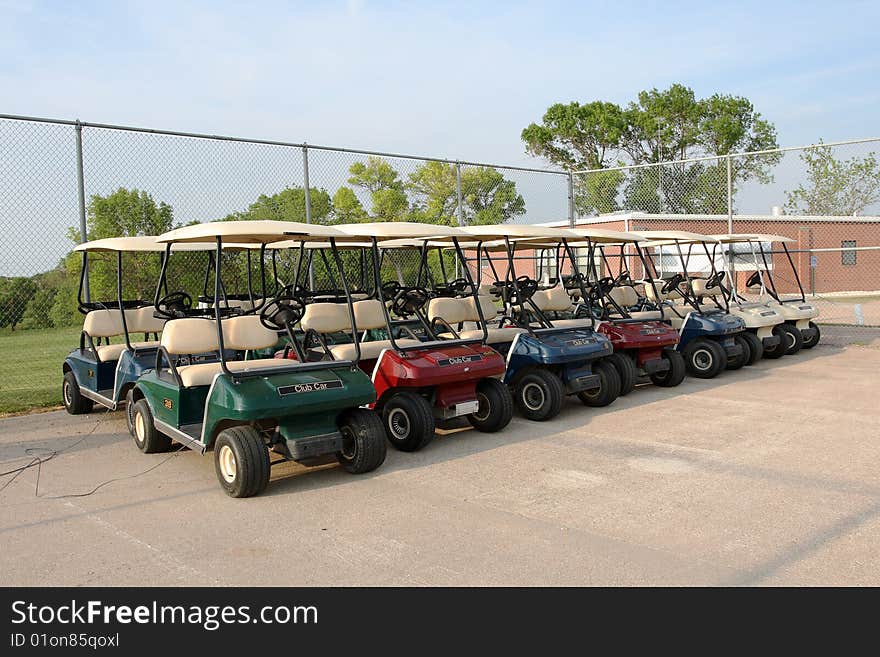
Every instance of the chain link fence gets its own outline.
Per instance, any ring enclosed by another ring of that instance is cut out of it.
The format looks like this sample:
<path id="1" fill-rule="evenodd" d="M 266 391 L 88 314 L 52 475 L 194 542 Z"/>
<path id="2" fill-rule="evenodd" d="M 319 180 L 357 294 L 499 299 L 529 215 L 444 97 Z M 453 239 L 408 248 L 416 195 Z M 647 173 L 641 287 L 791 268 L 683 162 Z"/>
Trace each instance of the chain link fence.
<path id="1" fill-rule="evenodd" d="M 76 344 L 82 319 L 76 309 L 80 259 L 71 249 L 82 240 L 121 235 L 158 234 L 176 226 L 213 220 L 262 218 L 323 223 L 381 220 L 402 220 L 462 225 L 497 223 L 595 223 L 619 229 L 678 228 L 707 233 L 734 231 L 784 234 L 796 240 L 792 247 L 807 294 L 821 304 L 823 321 L 849 327 L 848 341 L 871 339 L 866 327 L 880 327 L 880 204 L 876 159 L 880 142 L 871 140 L 574 173 L 265 140 L 257 140 L 0 115 L 0 344 L 5 356 L 0 366 L 0 412 L 40 403 L 40 395 L 57 403 L 57 369 L 66 352 Z M 180 253 L 172 259 L 168 276 L 194 297 L 204 296 L 209 257 L 206 253 Z M 158 257 L 128 254 L 126 258 L 126 294 L 152 300 L 158 269 Z M 115 261 L 101 256 L 94 261 L 89 285 L 92 299 L 115 299 Z M 247 254 L 228 255 L 223 284 L 229 294 L 246 292 Z M 418 270 L 418 254 L 401 252 L 383 262 L 382 277 L 410 280 Z M 326 289 L 338 286 L 338 273 L 319 263 L 312 268 L 313 286 Z M 370 285 L 355 255 L 343 258 L 354 288 Z M 435 276 L 456 263 L 434 256 L 430 264 Z M 40 368 L 50 372 L 51 386 L 33 390 Z M 278 278 L 292 277 L 296 263 L 288 257 Z M 21 397 L 21 404 L 5 404 L 4 399 Z M 260 275 L 251 261 L 253 281 Z"/>
<path id="2" fill-rule="evenodd" d="M 577 222 L 624 230 L 681 230 L 707 234 L 732 232 L 782 235 L 793 240 L 788 246 L 807 298 L 820 307 L 822 324 L 830 327 L 829 338 L 839 343 L 880 344 L 880 139 L 869 139 L 669 162 L 577 172 L 573 182 Z M 781 250 L 772 257 L 773 276 L 785 294 L 797 292 L 796 277 Z"/>

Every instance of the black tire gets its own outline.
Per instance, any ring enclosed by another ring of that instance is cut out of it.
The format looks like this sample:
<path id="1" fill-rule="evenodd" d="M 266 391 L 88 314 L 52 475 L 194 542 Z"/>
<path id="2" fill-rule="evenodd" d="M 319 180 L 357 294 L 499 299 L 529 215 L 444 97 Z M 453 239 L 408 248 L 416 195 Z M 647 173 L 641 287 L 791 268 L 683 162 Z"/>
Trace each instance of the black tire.
<path id="1" fill-rule="evenodd" d="M 682 355 L 685 361 L 688 374 L 697 378 L 709 379 L 715 377 L 723 371 L 727 364 L 727 356 L 722 346 L 713 340 L 702 338 L 697 338 L 692 340 L 682 349 Z"/>
<path id="2" fill-rule="evenodd" d="M 161 433 L 156 429 L 150 407 L 145 399 L 139 399 L 134 405 L 132 417 L 133 428 L 132 435 L 135 444 L 142 453 L 159 453 L 168 451 L 171 447 L 172 439 Z"/>
<path id="3" fill-rule="evenodd" d="M 737 345 L 741 347 L 741 353 L 733 358 L 728 358 L 726 369 L 729 370 L 737 370 L 746 365 L 751 358 L 750 345 L 742 334 L 734 335 L 734 340 Z"/>
<path id="4" fill-rule="evenodd" d="M 376 469 L 385 461 L 387 448 L 385 431 L 382 421 L 376 413 L 367 409 L 355 408 L 344 413 L 339 422 L 339 427 L 343 437 L 343 450 L 337 453 L 337 459 L 344 469 L 353 474 L 362 474 Z"/>
<path id="5" fill-rule="evenodd" d="M 545 421 L 553 418 L 560 412 L 565 395 L 564 387 L 559 377 L 549 370 L 535 368 L 524 374 L 516 383 L 514 395 L 514 402 L 522 415 L 527 419 L 535 421 Z"/>
<path id="6" fill-rule="evenodd" d="M 397 392 L 385 404 L 382 410 L 383 425 L 389 440 L 394 447 L 402 451 L 413 452 L 423 448 L 433 440 L 435 428 L 435 421 L 431 407 L 425 399 L 415 393 L 407 392 Z"/>
<path id="7" fill-rule="evenodd" d="M 222 489 L 231 497 L 240 498 L 255 496 L 265 489 L 269 481 L 271 464 L 268 450 L 258 430 L 250 426 L 236 426 L 225 429 L 218 434 L 214 447 L 215 472 Z"/>
<path id="8" fill-rule="evenodd" d="M 815 336 L 809 340 L 803 339 L 802 349 L 811 349 L 816 346 L 819 342 L 821 338 L 821 332 L 817 324 L 811 321 L 810 320 L 809 325 L 810 328 L 815 330 Z"/>
<path id="9" fill-rule="evenodd" d="M 679 352 L 672 349 L 665 349 L 662 354 L 664 358 L 668 360 L 670 364 L 669 368 L 663 372 L 651 375 L 651 381 L 656 385 L 662 387 L 674 387 L 680 385 L 684 379 L 686 372 L 686 365 L 683 357 Z"/>
<path id="10" fill-rule="evenodd" d="M 513 411 L 513 398 L 507 386 L 497 379 L 485 379 L 477 385 L 477 395 L 480 406 L 478 411 L 467 416 L 468 420 L 473 427 L 481 432 L 492 433 L 499 431 L 507 426 L 512 419 Z"/>
<path id="11" fill-rule="evenodd" d="M 756 334 L 749 331 L 745 331 L 741 334 L 741 338 L 747 342 L 750 350 L 750 359 L 744 364 L 749 365 L 753 365 L 763 357 L 763 345 L 761 339 L 758 338 Z"/>
<path id="12" fill-rule="evenodd" d="M 125 411 L 126 423 L 129 434 L 134 437 L 134 421 L 133 415 L 135 402 L 133 397 L 134 393 L 134 388 L 130 388 L 126 394 L 126 402 Z"/>
<path id="13" fill-rule="evenodd" d="M 768 359 L 777 359 L 785 355 L 786 347 L 786 333 L 781 324 L 773 327 L 772 331 L 774 336 L 779 337 L 779 343 L 773 347 L 769 349 L 765 347 L 763 350 L 763 358 Z"/>
<path id="14" fill-rule="evenodd" d="M 609 405 L 619 396 L 621 381 L 616 369 L 611 363 L 604 359 L 593 362 L 592 367 L 593 373 L 597 374 L 600 380 L 600 384 L 598 388 L 578 393 L 579 398 L 583 404 L 593 407 L 603 407 Z"/>
<path id="15" fill-rule="evenodd" d="M 638 375 L 638 371 L 635 363 L 632 357 L 625 353 L 614 353 L 605 359 L 614 366 L 620 379 L 620 389 L 619 396 L 624 396 L 630 393 L 635 387 Z"/>
<path id="16" fill-rule="evenodd" d="M 62 385 L 62 398 L 64 406 L 67 412 L 72 415 L 76 415 L 88 413 L 93 410 L 94 402 L 82 396 L 79 386 L 75 376 L 71 370 L 64 373 Z"/>
<path id="17" fill-rule="evenodd" d="M 803 339 L 799 330 L 792 325 L 788 324 L 782 324 L 781 326 L 785 334 L 783 341 L 786 355 L 794 355 L 800 351 L 803 345 Z"/>

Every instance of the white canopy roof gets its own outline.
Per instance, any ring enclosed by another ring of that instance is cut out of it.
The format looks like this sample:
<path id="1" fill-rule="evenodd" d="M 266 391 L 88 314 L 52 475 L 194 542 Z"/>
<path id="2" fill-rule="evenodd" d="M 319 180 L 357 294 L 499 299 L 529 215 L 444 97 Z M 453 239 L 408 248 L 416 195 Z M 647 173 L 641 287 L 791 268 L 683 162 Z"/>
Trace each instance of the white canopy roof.
<path id="1" fill-rule="evenodd" d="M 672 230 L 649 230 L 647 231 L 630 231 L 634 234 L 640 236 L 645 239 L 652 240 L 651 246 L 657 245 L 657 242 L 664 241 L 671 243 L 676 241 L 683 242 L 712 242 L 717 241 L 714 236 L 701 234 L 692 232 Z"/>
<path id="2" fill-rule="evenodd" d="M 409 222 L 369 222 L 365 223 L 340 224 L 333 227 L 345 235 L 362 238 L 375 238 L 379 240 L 388 240 L 405 238 L 414 239 L 436 239 L 441 240 L 456 237 L 467 237 L 460 228 L 443 225 Z"/>
<path id="3" fill-rule="evenodd" d="M 270 220 L 256 220 L 254 221 L 221 221 L 190 225 L 167 232 L 157 238 L 158 242 L 215 242 L 217 237 L 236 243 L 248 243 L 257 244 L 277 242 L 287 237 L 331 237 L 345 239 L 346 235 L 332 227 L 316 224 Z"/>
<path id="4" fill-rule="evenodd" d="M 563 239 L 576 240 L 580 237 L 574 232 L 568 229 L 529 224 L 498 224 L 494 225 L 465 226 L 461 230 L 471 236 L 480 238 L 484 240 L 504 239 L 506 237 L 511 239 L 524 238 L 537 238 L 548 242 L 559 241 Z"/>
<path id="5" fill-rule="evenodd" d="M 135 236 L 133 237 L 123 237 L 105 238 L 82 243 L 75 247 L 73 251 L 106 252 L 164 252 L 167 245 L 158 241 L 156 236 Z M 199 251 L 210 250 L 214 248 L 213 243 L 189 243 L 185 244 L 176 244 L 172 247 L 172 251 Z"/>
<path id="6" fill-rule="evenodd" d="M 642 234 L 590 227 L 568 229 L 572 232 L 582 237 L 588 238 L 594 243 L 603 243 L 607 244 L 616 243 L 632 243 L 644 241 L 649 239 Z"/>

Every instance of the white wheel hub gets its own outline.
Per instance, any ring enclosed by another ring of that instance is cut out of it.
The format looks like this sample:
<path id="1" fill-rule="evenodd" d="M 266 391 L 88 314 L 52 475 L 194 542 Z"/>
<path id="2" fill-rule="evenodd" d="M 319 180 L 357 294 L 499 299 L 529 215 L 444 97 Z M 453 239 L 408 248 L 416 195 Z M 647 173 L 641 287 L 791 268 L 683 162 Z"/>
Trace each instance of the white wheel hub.
<path id="1" fill-rule="evenodd" d="M 521 393 L 521 397 L 523 402 L 528 409 L 534 411 L 541 409 L 545 402 L 546 397 L 543 388 L 536 383 L 532 383 L 530 382 L 523 386 Z"/>
<path id="2" fill-rule="evenodd" d="M 145 440 L 145 432 L 146 434 L 145 422 L 142 413 L 138 412 L 135 412 L 134 423 L 135 437 L 139 444 L 143 444 Z"/>
<path id="3" fill-rule="evenodd" d="M 713 361 L 712 353 L 708 349 L 702 348 L 694 352 L 692 360 L 694 367 L 700 371 L 707 371 L 712 367 Z"/>
<path id="4" fill-rule="evenodd" d="M 400 408 L 393 408 L 389 413 L 387 419 L 388 426 L 395 438 L 402 440 L 406 439 L 410 435 L 411 422 L 406 412 Z"/>
<path id="5" fill-rule="evenodd" d="M 233 483 L 236 477 L 237 469 L 237 464 L 233 450 L 227 445 L 223 445 L 220 449 L 218 460 L 221 474 L 227 483 Z"/>

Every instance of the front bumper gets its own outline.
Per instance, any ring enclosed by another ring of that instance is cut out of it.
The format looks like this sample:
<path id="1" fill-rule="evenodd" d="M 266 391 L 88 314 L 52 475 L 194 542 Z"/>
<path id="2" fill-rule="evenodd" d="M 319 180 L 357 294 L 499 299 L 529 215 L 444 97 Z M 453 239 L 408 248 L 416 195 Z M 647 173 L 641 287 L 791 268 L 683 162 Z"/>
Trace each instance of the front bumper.
<path id="1" fill-rule="evenodd" d="M 773 349 L 779 345 L 782 339 L 777 335 L 773 335 L 771 336 L 762 338 L 762 345 L 764 349 Z"/>
<path id="2" fill-rule="evenodd" d="M 743 347 L 735 341 L 733 337 L 729 337 L 720 341 L 721 346 L 723 347 L 728 358 L 729 359 L 737 358 L 743 354 Z"/>
<path id="3" fill-rule="evenodd" d="M 810 327 L 808 328 L 800 329 L 801 336 L 804 341 L 809 342 L 815 339 L 818 333 L 818 329 L 815 327 Z"/>

